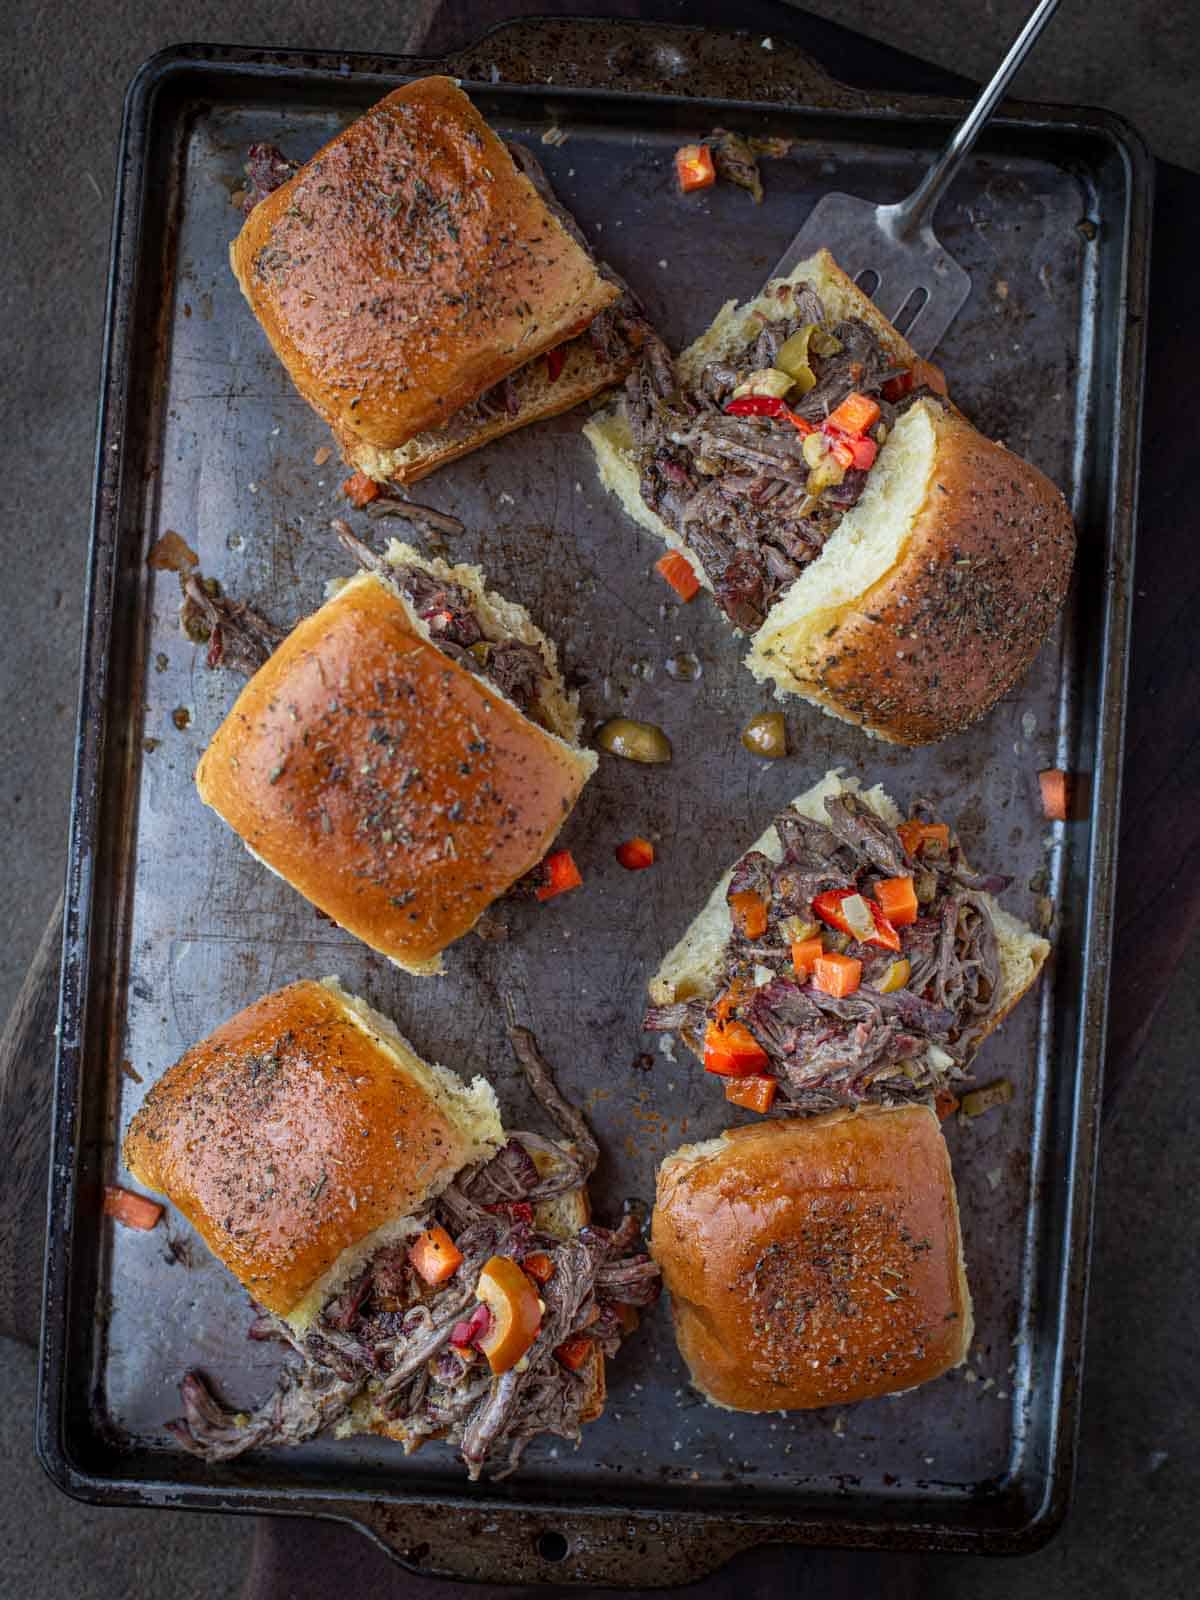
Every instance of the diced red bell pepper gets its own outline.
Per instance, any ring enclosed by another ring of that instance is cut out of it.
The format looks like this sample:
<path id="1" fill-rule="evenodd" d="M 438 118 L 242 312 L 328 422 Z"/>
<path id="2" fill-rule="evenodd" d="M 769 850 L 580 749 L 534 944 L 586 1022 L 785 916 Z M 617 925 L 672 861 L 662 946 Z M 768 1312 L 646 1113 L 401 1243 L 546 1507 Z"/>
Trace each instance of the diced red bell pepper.
<path id="1" fill-rule="evenodd" d="M 922 852 L 926 844 L 931 843 L 937 845 L 942 850 L 948 849 L 950 832 L 948 824 L 942 823 L 928 823 L 915 819 L 900 823 L 896 831 L 908 855 L 913 858 Z"/>
<path id="2" fill-rule="evenodd" d="M 784 400 L 778 397 L 763 395 L 748 395 L 729 401 L 724 408 L 726 414 L 736 416 L 765 416 L 788 421 L 803 437 L 816 431 L 815 425 L 790 409 Z"/>
<path id="3" fill-rule="evenodd" d="M 558 379 L 565 363 L 566 355 L 565 347 L 560 345 L 549 350 L 545 355 L 548 382 L 553 383 Z"/>
<path id="4" fill-rule="evenodd" d="M 778 1086 L 776 1078 L 764 1075 L 756 1075 L 728 1081 L 725 1086 L 725 1097 L 728 1102 L 764 1114 L 770 1109 L 776 1095 Z"/>
<path id="5" fill-rule="evenodd" d="M 473 1356 L 475 1343 L 480 1338 L 485 1337 L 490 1330 L 492 1321 L 491 1311 L 486 1304 L 481 1303 L 476 1306 L 470 1317 L 455 1324 L 451 1334 L 451 1343 L 462 1355 Z"/>
<path id="6" fill-rule="evenodd" d="M 548 875 L 548 882 L 537 889 L 536 894 L 539 901 L 546 901 L 561 893 L 581 886 L 583 880 L 576 864 L 569 850 L 560 850 L 548 856 L 543 863 Z"/>
<path id="7" fill-rule="evenodd" d="M 725 1077 L 744 1077 L 760 1074 L 769 1061 L 766 1053 L 745 1025 L 735 1020 L 721 1024 L 710 1023 L 706 1031 L 704 1054 L 704 1066 L 706 1071 Z"/>
<path id="8" fill-rule="evenodd" d="M 526 1254 L 521 1264 L 524 1271 L 540 1285 L 544 1285 L 552 1279 L 556 1271 L 555 1264 L 551 1256 L 544 1252 L 537 1251 Z"/>
<path id="9" fill-rule="evenodd" d="M 943 1122 L 959 1108 L 960 1102 L 957 1096 L 947 1089 L 942 1089 L 936 1092 L 934 1107 L 938 1120 Z"/>
<path id="10" fill-rule="evenodd" d="M 436 1225 L 418 1236 L 408 1251 L 408 1258 L 416 1272 L 428 1285 L 439 1285 L 452 1277 L 463 1260 L 463 1255 L 444 1228 Z"/>
<path id="11" fill-rule="evenodd" d="M 674 158 L 677 177 L 682 191 L 686 193 L 714 185 L 716 177 L 715 167 L 709 146 L 702 144 L 684 146 L 677 150 Z"/>
<path id="12" fill-rule="evenodd" d="M 356 472 L 342 484 L 342 492 L 356 509 L 362 509 L 378 497 L 380 492 L 380 485 L 360 470 Z"/>
<path id="13" fill-rule="evenodd" d="M 142 1231 L 150 1231 L 156 1226 L 164 1211 L 163 1206 L 147 1197 L 114 1185 L 105 1186 L 103 1208 L 105 1214 L 125 1226 Z"/>
<path id="14" fill-rule="evenodd" d="M 632 871 L 643 870 L 653 865 L 655 858 L 654 847 L 650 840 L 635 836 L 617 847 L 615 852 L 617 860 L 626 869 Z"/>
<path id="15" fill-rule="evenodd" d="M 1038 773 L 1043 813 L 1047 820 L 1065 821 L 1069 819 L 1071 810 L 1071 794 L 1070 775 L 1062 769 L 1046 769 Z"/>
<path id="16" fill-rule="evenodd" d="M 894 404 L 900 401 L 904 395 L 910 392 L 914 386 L 914 378 L 912 370 L 905 370 L 887 381 L 880 391 L 884 399 L 890 403 Z"/>
<path id="17" fill-rule="evenodd" d="M 812 908 L 815 914 L 828 925 L 853 937 L 857 936 L 842 912 L 841 905 L 844 900 L 859 893 L 857 889 L 850 889 L 826 891 L 813 899 Z M 866 903 L 870 911 L 875 929 L 874 936 L 867 938 L 866 943 L 898 953 L 901 949 L 900 937 L 887 918 L 878 902 L 868 899 Z"/>
<path id="18" fill-rule="evenodd" d="M 580 1334 L 572 1337 L 556 1348 L 554 1352 L 555 1357 L 571 1371 L 577 1371 L 585 1365 L 592 1353 L 594 1342 L 591 1337 L 585 1334 Z"/>
<path id="19" fill-rule="evenodd" d="M 855 468 L 866 471 L 874 464 L 878 451 L 878 446 L 868 437 L 838 437 L 833 439 L 831 449 L 835 459 L 845 469 Z"/>
<path id="20" fill-rule="evenodd" d="M 919 908 L 912 875 L 878 881 L 874 893 L 887 920 L 894 927 L 909 926 L 917 921 Z"/>
<path id="21" fill-rule="evenodd" d="M 782 398 L 766 395 L 747 395 L 729 401 L 724 408 L 726 414 L 737 416 L 757 416 L 780 417 L 789 410 Z"/>
<path id="22" fill-rule="evenodd" d="M 813 982 L 815 987 L 835 998 L 844 998 L 855 992 L 861 986 L 862 962 L 858 959 L 831 952 L 819 958 L 814 967 Z"/>
<path id="23" fill-rule="evenodd" d="M 734 926 L 746 939 L 759 939 L 766 931 L 768 920 L 768 908 L 763 896 L 752 890 L 735 892 L 728 901 Z"/>
<path id="24" fill-rule="evenodd" d="M 854 391 L 828 416 L 825 427 L 850 435 L 862 435 L 880 418 L 879 404 L 870 396 Z"/>
<path id="25" fill-rule="evenodd" d="M 799 977 L 804 978 L 810 976 L 817 959 L 824 953 L 824 947 L 820 936 L 809 939 L 791 941 L 791 955 L 794 970 Z"/>
<path id="26" fill-rule="evenodd" d="M 655 562 L 655 569 L 670 585 L 685 603 L 691 600 L 698 592 L 701 586 L 692 563 L 679 550 L 673 550 Z"/>

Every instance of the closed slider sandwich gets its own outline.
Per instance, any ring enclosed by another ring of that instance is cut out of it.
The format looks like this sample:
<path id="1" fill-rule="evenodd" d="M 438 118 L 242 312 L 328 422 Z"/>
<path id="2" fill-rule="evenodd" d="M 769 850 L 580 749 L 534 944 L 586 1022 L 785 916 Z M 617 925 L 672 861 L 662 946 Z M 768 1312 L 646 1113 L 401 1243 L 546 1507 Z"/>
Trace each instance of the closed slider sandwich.
<path id="1" fill-rule="evenodd" d="M 641 1228 L 632 1214 L 615 1231 L 588 1225 L 586 1182 L 598 1153 L 585 1122 L 560 1097 L 528 1034 L 515 1037 L 536 1094 L 561 1127 L 562 1138 L 505 1133 L 492 1087 L 479 1076 L 468 1086 L 447 1069 L 422 1061 L 387 1019 L 328 980 L 298 982 L 257 1001 L 186 1053 L 151 1090 L 123 1142 L 125 1165 L 139 1182 L 166 1195 L 262 1308 L 255 1336 L 279 1338 L 299 1358 L 282 1369 L 275 1392 L 254 1410 L 229 1410 L 197 1372 L 181 1385 L 185 1416 L 170 1430 L 184 1447 L 210 1461 L 225 1461 L 251 1449 L 298 1443 L 324 1432 L 377 1431 L 413 1448 L 429 1438 L 446 1438 L 458 1446 L 472 1478 L 486 1465 L 511 1471 L 529 1440 L 546 1431 L 578 1441 L 580 1426 L 604 1408 L 604 1363 L 658 1292 L 658 1269 L 635 1248 Z"/>
<path id="2" fill-rule="evenodd" d="M 761 1412 L 845 1405 L 915 1388 L 964 1362 L 974 1330 L 954 1182 L 947 1148 L 934 1113 L 923 1105 L 890 1109 L 873 1107 L 732 1129 L 705 1143 L 682 1147 L 664 1161 L 659 1171 L 651 1246 L 671 1299 L 677 1341 L 696 1388 L 713 1404 L 738 1411 Z"/>
<path id="3" fill-rule="evenodd" d="M 950 826 L 920 809 L 906 820 L 880 786 L 863 792 L 857 780 L 833 771 L 789 806 L 721 879 L 703 908 L 650 983 L 651 1006 L 642 1025 L 651 1030 L 677 1032 L 725 1087 L 727 1099 L 751 1109 L 814 1112 L 869 1102 L 890 1104 L 932 1099 L 952 1081 L 963 1078 L 978 1049 L 1034 984 L 1051 946 L 1000 906 L 995 897 L 1010 880 L 972 871 Z"/>
<path id="4" fill-rule="evenodd" d="M 596 765 L 596 755 L 579 747 L 578 709 L 563 683 L 554 647 L 520 607 L 488 590 L 480 569 L 427 559 L 395 540 L 384 558 L 349 537 L 347 542 L 366 568 L 293 629 L 248 682 L 200 760 L 195 777 L 200 795 L 239 835 L 249 850 L 337 923 L 415 975 L 442 971 L 441 951 L 472 928 L 489 905 L 540 864 Z"/>
<path id="5" fill-rule="evenodd" d="M 619 381 L 632 365 L 644 326 L 623 284 L 595 262 L 573 219 L 559 206 L 535 158 L 521 146 L 503 144 L 451 79 L 431 76 L 394 91 L 298 168 L 269 145 L 251 149 L 248 219 L 231 247 L 231 264 L 245 297 L 299 392 L 330 425 L 347 460 L 373 479 L 410 483 L 511 429 L 560 413 Z"/>
<path id="6" fill-rule="evenodd" d="M 942 372 L 923 361 L 823 250 L 744 307 L 728 302 L 709 329 L 674 361 L 652 337 L 620 403 L 587 425 L 603 481 L 635 520 L 685 554 L 732 624 L 752 639 L 746 663 L 754 675 L 890 742 L 921 746 L 960 731 L 992 707 L 1025 673 L 1049 631 L 1065 595 L 1074 555 L 1074 526 L 1062 495 L 1037 469 L 978 432 L 947 399 Z"/>

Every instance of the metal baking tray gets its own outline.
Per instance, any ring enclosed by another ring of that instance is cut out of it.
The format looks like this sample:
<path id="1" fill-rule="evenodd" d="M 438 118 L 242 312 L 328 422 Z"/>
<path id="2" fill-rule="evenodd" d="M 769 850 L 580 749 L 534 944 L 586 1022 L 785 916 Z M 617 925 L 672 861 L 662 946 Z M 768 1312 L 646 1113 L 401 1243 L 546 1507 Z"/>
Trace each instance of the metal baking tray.
<path id="1" fill-rule="evenodd" d="M 243 149 L 263 138 L 305 156 L 402 78 L 436 67 L 459 73 L 491 123 L 531 144 L 600 253 L 628 278 L 673 346 L 701 331 L 725 298 L 752 293 L 816 197 L 831 186 L 882 199 L 908 190 L 957 108 L 841 89 L 780 41 L 769 61 L 755 41 L 676 28 L 557 23 L 514 29 L 441 64 L 201 47 L 156 56 L 132 85 L 124 128 L 105 362 L 65 942 L 38 1433 L 42 1461 L 64 1490 L 90 1501 L 329 1516 L 356 1523 L 421 1572 L 649 1586 L 690 1579 L 764 1540 L 986 1550 L 1031 1549 L 1062 1519 L 1072 1476 L 1109 953 L 1140 398 L 1151 167 L 1135 134 L 1111 115 L 1017 107 L 992 124 L 938 216 L 940 237 L 973 274 L 973 296 L 939 351 L 962 409 L 1065 486 L 1080 528 L 1078 568 L 1067 613 L 1026 681 L 971 733 L 917 753 L 877 744 L 795 702 L 786 707 L 793 755 L 772 765 L 748 757 L 737 734 L 765 700 L 712 605 L 674 606 L 649 569 L 659 550 L 599 491 L 578 413 L 526 429 L 441 471 L 416 494 L 466 522 L 452 554 L 477 562 L 559 640 L 590 724 L 620 711 L 661 724 L 674 740 L 674 765 L 649 771 L 606 758 L 565 830 L 587 887 L 550 905 L 511 908 L 508 942 L 462 941 L 441 980 L 411 980 L 330 925 L 250 858 L 192 791 L 193 765 L 238 688 L 179 635 L 177 579 L 146 564 L 155 541 L 175 529 L 228 588 L 283 623 L 313 607 L 346 563 L 327 531 L 344 471 L 314 459 L 329 438 L 269 352 L 226 267 Z M 611 1365 L 608 1408 L 579 1449 L 537 1444 L 514 1479 L 470 1487 L 451 1452 L 435 1445 L 408 1459 L 383 1441 L 321 1442 L 207 1468 L 175 1449 L 163 1432 L 183 1369 L 198 1363 L 248 1403 L 270 1388 L 277 1352 L 246 1340 L 247 1297 L 175 1216 L 149 1236 L 103 1225 L 100 1186 L 120 1178 L 118 1141 L 148 1086 L 191 1043 L 256 996 L 299 975 L 333 973 L 391 1014 L 426 1055 L 494 1077 L 514 1126 L 533 1114 L 504 1043 L 504 995 L 536 1033 L 603 1143 L 597 1210 L 652 1192 L 658 1160 L 679 1142 L 710 1136 L 728 1120 L 724 1099 L 681 1049 L 674 1061 L 638 1030 L 646 979 L 725 865 L 791 796 L 837 765 L 908 798 L 925 794 L 954 816 L 974 858 L 1016 876 L 1006 904 L 1033 918 L 1039 894 L 1053 898 L 1055 955 L 1040 987 L 980 1055 L 977 1079 L 1012 1078 L 1014 1102 L 965 1126 L 949 1123 L 978 1327 L 968 1366 L 914 1393 L 839 1411 L 744 1417 L 706 1407 L 688 1387 L 664 1306 Z M 682 199 L 671 181 L 671 152 L 721 125 L 794 137 L 792 157 L 768 163 L 762 208 L 732 187 Z M 1091 775 L 1088 819 L 1063 827 L 1041 821 L 1035 773 L 1052 764 Z M 612 847 L 635 831 L 659 840 L 661 863 L 645 875 L 622 872 Z M 685 651 L 703 664 L 698 681 L 676 682 L 665 664 Z"/>

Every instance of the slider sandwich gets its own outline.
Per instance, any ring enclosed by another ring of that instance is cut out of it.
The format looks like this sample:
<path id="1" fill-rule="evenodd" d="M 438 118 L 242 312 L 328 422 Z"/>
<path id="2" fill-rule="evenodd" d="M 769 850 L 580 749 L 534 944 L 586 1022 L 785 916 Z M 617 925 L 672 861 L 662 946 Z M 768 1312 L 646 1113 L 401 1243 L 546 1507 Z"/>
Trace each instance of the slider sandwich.
<path id="1" fill-rule="evenodd" d="M 301 396 L 329 423 L 347 461 L 373 479 L 408 483 L 518 427 L 563 412 L 621 380 L 633 365 L 645 326 L 625 286 L 593 257 L 575 222 L 556 200 L 538 163 L 523 146 L 503 143 L 450 78 L 432 77 L 411 82 L 389 95 L 299 167 L 271 146 L 251 147 L 247 220 L 231 247 L 231 264 L 244 295 Z"/>
<path id="2" fill-rule="evenodd" d="M 647 1030 L 677 1033 L 724 1085 L 728 1100 L 756 1111 L 817 1112 L 862 1104 L 930 1100 L 965 1073 L 979 1047 L 1033 985 L 1050 951 L 1049 944 L 999 905 L 995 897 L 1011 880 L 972 871 L 951 828 L 920 803 L 906 820 L 880 786 L 861 792 L 857 780 L 833 771 L 790 805 L 723 877 L 651 982 Z"/>
<path id="3" fill-rule="evenodd" d="M 937 1118 L 927 1106 L 887 1108 L 877 1106 L 731 1129 L 713 1140 L 679 1149 L 660 1166 L 650 1245 L 671 1299 L 677 1340 L 696 1388 L 715 1405 L 741 1411 L 762 1412 L 844 1405 L 915 1388 L 965 1361 L 974 1331 L 953 1176 Z"/>
<path id="4" fill-rule="evenodd" d="M 285 1342 L 294 1354 L 271 1397 L 252 1410 L 228 1409 L 197 1372 L 181 1384 L 185 1417 L 170 1428 L 180 1445 L 209 1461 L 225 1461 L 252 1449 L 298 1443 L 324 1433 L 383 1433 L 411 1451 L 430 1438 L 457 1445 L 472 1479 L 486 1466 L 509 1472 L 531 1439 L 545 1432 L 578 1442 L 581 1425 L 602 1413 L 605 1394 L 604 1363 L 659 1292 L 659 1270 L 637 1247 L 641 1224 L 632 1212 L 613 1230 L 590 1224 L 586 1184 L 599 1153 L 583 1117 L 561 1098 L 527 1031 L 513 1029 L 513 1043 L 533 1090 L 560 1130 L 560 1139 L 504 1131 L 493 1089 L 479 1076 L 469 1086 L 447 1069 L 422 1061 L 387 1019 L 328 980 L 298 982 L 258 1000 L 187 1052 L 150 1091 L 123 1141 L 124 1162 L 138 1182 L 167 1196 L 261 1308 L 251 1333 Z"/>
<path id="5" fill-rule="evenodd" d="M 218 653 L 262 662 L 213 737 L 195 772 L 200 797 L 230 825 L 253 854 L 341 926 L 412 974 L 442 972 L 441 952 L 475 925 L 487 907 L 540 865 L 596 765 L 596 755 L 579 747 L 580 723 L 575 699 L 564 686 L 554 645 L 536 628 L 523 608 L 488 590 L 480 569 L 428 558 L 394 540 L 385 558 L 373 554 L 342 526 L 342 539 L 364 568 L 269 652 L 273 639 L 251 636 L 246 608 L 218 608 L 196 580 L 188 585 L 189 601 L 206 613 Z"/>
<path id="6" fill-rule="evenodd" d="M 1063 494 L 1038 470 L 978 432 L 947 399 L 941 371 L 925 362 L 822 250 L 743 307 L 728 301 L 709 329 L 675 361 L 652 335 L 619 403 L 586 425 L 603 481 L 633 519 L 683 553 L 733 625 L 752 639 L 746 663 L 755 676 L 891 743 L 922 746 L 960 731 L 991 708 L 1027 672 L 1066 595 L 1076 539 Z"/>

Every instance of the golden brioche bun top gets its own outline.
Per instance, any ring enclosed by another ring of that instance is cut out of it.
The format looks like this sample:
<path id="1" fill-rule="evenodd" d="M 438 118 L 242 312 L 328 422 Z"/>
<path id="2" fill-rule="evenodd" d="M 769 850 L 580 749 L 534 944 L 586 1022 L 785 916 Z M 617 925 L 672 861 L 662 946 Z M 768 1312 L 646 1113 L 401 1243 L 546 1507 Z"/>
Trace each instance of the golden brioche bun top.
<path id="1" fill-rule="evenodd" d="M 544 856 L 594 766 L 594 759 L 536 725 L 478 676 L 443 654 L 419 629 L 407 605 L 390 584 L 361 574 L 295 628 L 242 691 L 196 768 L 198 791 L 260 858 L 339 924 L 411 971 L 440 971 L 439 952 L 473 925 L 485 908 Z"/>
<path id="2" fill-rule="evenodd" d="M 302 396 L 346 439 L 394 450 L 424 430 L 435 429 L 500 379 L 582 330 L 621 294 L 557 220 L 462 91 L 446 77 L 429 77 L 397 89 L 333 139 L 288 181 L 256 205 L 231 248 L 231 264 L 245 295 Z"/>
<path id="3" fill-rule="evenodd" d="M 260 1304 L 302 1327 L 388 1228 L 402 1227 L 466 1165 L 495 1150 L 503 1137 L 494 1094 L 482 1078 L 469 1087 L 451 1073 L 421 1061 L 390 1024 L 328 980 L 296 982 L 255 1002 L 187 1051 L 152 1089 L 131 1124 L 123 1145 L 124 1164 L 141 1184 L 165 1194 Z"/>
<path id="4" fill-rule="evenodd" d="M 697 1387 L 719 1405 L 746 1411 L 797 1409 L 855 1402 L 922 1384 L 963 1360 L 972 1327 L 950 1159 L 935 1115 L 923 1105 L 755 1123 L 669 1156 L 660 1169 L 650 1245 L 671 1296 L 678 1342 Z"/>

